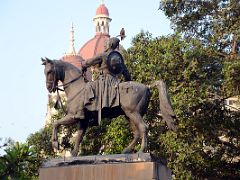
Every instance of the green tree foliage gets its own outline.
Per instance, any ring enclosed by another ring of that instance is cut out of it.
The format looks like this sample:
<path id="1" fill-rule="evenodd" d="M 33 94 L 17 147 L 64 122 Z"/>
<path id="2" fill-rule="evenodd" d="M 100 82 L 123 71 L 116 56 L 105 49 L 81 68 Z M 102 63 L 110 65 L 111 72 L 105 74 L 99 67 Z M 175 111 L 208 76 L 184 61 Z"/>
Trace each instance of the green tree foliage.
<path id="1" fill-rule="evenodd" d="M 239 29 L 240 23 L 240 10 L 240 2 L 237 0 L 198 0 L 160 0 L 160 8 L 171 21 L 173 28 L 177 31 L 183 33 L 187 37 L 195 37 L 202 41 L 207 46 L 211 45 L 217 48 L 219 53 L 224 56 L 228 56 L 228 58 L 234 58 L 239 51 L 240 33 Z"/>
<path id="2" fill-rule="evenodd" d="M 0 157 L 0 179 L 34 179 L 37 175 L 39 170 L 35 167 L 38 167 L 40 162 L 38 160 L 37 155 L 34 149 L 27 144 L 23 143 L 23 144 L 22 144 L 18 142 L 15 143 L 7 146 L 5 150 L 5 154 L 4 155 Z"/>
<path id="3" fill-rule="evenodd" d="M 209 48 L 213 48 L 216 50 L 214 52 L 223 59 L 223 63 L 224 81 L 223 86 L 225 98 L 230 96 L 239 94 L 239 78 L 240 66 L 239 68 L 240 60 L 239 54 L 240 46 L 240 33 L 239 29 L 240 23 L 240 2 L 237 0 L 216 0 L 212 1 L 204 0 L 197 1 L 179 0 L 161 0 L 160 3 L 159 9 L 161 9 L 170 20 L 174 29 L 178 32 L 180 32 L 185 35 L 186 38 L 196 38 L 201 41 L 204 46 Z"/>
<path id="4" fill-rule="evenodd" d="M 0 150 L 2 151 L 7 147 L 10 145 L 12 145 L 14 142 L 15 141 L 10 138 L 1 138 L 0 136 Z M 1 153 L 0 155 L 1 157 Z"/>
<path id="5" fill-rule="evenodd" d="M 32 149 L 34 149 L 36 161 L 37 162 L 34 166 L 33 169 L 36 173 L 35 174 L 35 178 L 37 178 L 39 174 L 38 175 L 38 171 L 40 167 L 43 162 L 44 161 L 51 158 L 57 157 L 57 153 L 53 150 L 51 141 L 52 131 L 52 123 L 53 121 L 61 118 L 62 116 L 63 118 L 64 113 L 62 109 L 61 109 L 57 111 L 57 113 L 52 116 L 50 120 L 50 123 L 43 128 L 36 132 L 29 135 L 27 139 L 27 142 L 29 146 L 31 146 Z M 63 127 L 59 130 L 62 132 L 65 130 L 66 132 L 66 128 Z M 70 127 L 68 134 L 72 132 Z M 53 103 L 50 103 L 51 106 L 53 106 Z M 71 136 L 69 135 L 69 139 Z"/>
<path id="6" fill-rule="evenodd" d="M 240 94 L 240 61 L 240 57 L 239 56 L 233 61 L 225 61 L 224 64 L 224 81 L 223 86 L 224 90 L 225 98 L 238 95 Z"/>
<path id="7" fill-rule="evenodd" d="M 53 151 L 51 139 L 52 135 L 52 130 L 53 128 L 52 123 L 56 120 L 61 119 L 65 114 L 64 110 L 60 108 L 56 112 L 51 118 L 49 124 L 48 123 L 45 127 L 34 133 L 29 135 L 29 136 L 27 139 L 28 144 L 35 148 L 36 151 L 40 159 L 44 159 L 56 157 L 57 155 L 57 153 Z M 70 127 L 63 127 L 63 126 L 59 128 L 59 132 L 63 134 L 62 139 L 60 136 L 59 140 L 64 144 L 61 145 L 63 150 L 63 147 L 68 148 L 64 143 L 71 138 L 71 136 L 74 131 L 74 129 Z M 55 104 L 51 101 L 50 100 L 49 105 L 52 109 Z M 66 139 L 65 137 L 66 135 Z"/>
<path id="8" fill-rule="evenodd" d="M 201 120 L 203 123 L 197 130 L 201 127 L 206 135 L 203 136 L 205 153 L 209 155 L 204 158 L 204 166 L 206 166 L 212 171 L 205 171 L 203 174 L 207 177 L 211 176 L 215 177 L 236 178 L 240 173 L 238 168 L 239 164 L 239 157 L 240 153 L 239 146 L 239 121 L 240 115 L 239 110 L 235 111 L 230 110 L 223 103 L 224 100 L 233 96 L 239 96 L 239 80 L 240 64 L 239 49 L 240 45 L 239 41 L 240 35 L 239 27 L 240 23 L 239 9 L 240 5 L 239 1 L 235 0 L 194 1 L 174 0 L 162 0 L 160 3 L 160 8 L 170 20 L 174 29 L 178 32 L 181 32 L 187 40 L 196 38 L 200 41 L 203 47 L 214 50 L 209 52 L 208 56 L 212 57 L 215 53 L 218 61 L 206 66 L 205 67 L 213 72 L 216 72 L 216 67 L 221 67 L 223 72 L 219 73 L 215 73 L 218 78 L 219 88 L 213 88 L 214 98 L 218 105 L 211 106 L 211 104 L 206 108 L 202 107 L 200 112 L 204 112 L 204 109 L 212 110 L 211 111 L 212 116 L 207 116 L 203 113 Z M 217 106 L 220 111 L 213 113 Z M 206 122 L 210 120 L 214 122 L 211 124 Z M 209 131 L 209 127 L 214 130 Z M 192 175 L 195 175 L 192 170 Z"/>
<path id="9" fill-rule="evenodd" d="M 44 158 L 53 157 L 55 156 L 55 152 L 53 150 L 51 142 L 52 128 L 52 127 L 53 126 L 49 125 L 32 134 L 31 133 L 27 139 L 27 142 L 32 146 L 33 146 L 38 154 L 39 158 Z"/>
<path id="10" fill-rule="evenodd" d="M 164 79 L 167 83 L 169 87 L 169 92 L 175 112 L 177 116 L 178 129 L 176 133 L 168 131 L 165 125 L 161 123 L 161 119 L 155 116 L 158 111 L 158 92 L 152 91 L 152 97 L 149 109 L 145 119 L 149 126 L 149 151 L 160 156 L 167 157 L 168 164 L 173 171 L 177 179 L 182 178 L 182 179 L 191 178 L 217 177 L 221 178 L 226 177 L 237 177 L 239 174 L 238 168 L 239 162 L 234 162 L 239 155 L 238 147 L 239 143 L 237 139 L 239 136 L 239 121 L 236 119 L 230 123 L 231 116 L 226 114 L 224 110 L 223 100 L 218 97 L 222 97 L 222 88 L 223 74 L 222 70 L 223 64 L 222 58 L 219 58 L 213 48 L 203 46 L 201 41 L 194 39 L 184 39 L 178 34 L 165 37 L 153 38 L 150 33 L 141 32 L 133 39 L 132 46 L 128 51 L 127 58 L 127 62 L 133 76 L 134 80 L 147 84 L 152 83 L 160 78 Z M 227 137 L 228 141 L 223 140 L 219 137 Z"/>
<path id="11" fill-rule="evenodd" d="M 106 129 L 102 137 L 101 142 L 102 145 L 100 154 L 101 153 L 104 154 L 120 154 L 123 150 L 129 144 L 133 137 L 133 136 L 131 133 L 131 129 L 129 125 L 129 123 L 124 116 L 120 116 L 120 117 L 113 119 L 112 122 L 106 125 Z"/>
<path id="12" fill-rule="evenodd" d="M 81 155 L 112 154 L 117 154 L 121 153 L 123 149 L 127 146 L 128 142 L 129 144 L 132 137 L 133 138 L 131 133 L 129 130 L 129 124 L 125 117 L 121 116 L 112 120 L 108 119 L 103 119 L 100 126 L 97 126 L 89 127 L 83 140 L 81 147 Z"/>

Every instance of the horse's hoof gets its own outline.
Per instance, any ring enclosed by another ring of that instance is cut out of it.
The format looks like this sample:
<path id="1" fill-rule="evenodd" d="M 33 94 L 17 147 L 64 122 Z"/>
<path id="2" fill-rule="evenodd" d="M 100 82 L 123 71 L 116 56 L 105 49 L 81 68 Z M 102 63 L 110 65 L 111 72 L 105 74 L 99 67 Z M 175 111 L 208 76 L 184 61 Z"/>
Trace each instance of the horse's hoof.
<path id="1" fill-rule="evenodd" d="M 53 149 L 59 150 L 59 143 L 57 141 L 53 141 L 52 144 Z"/>
<path id="2" fill-rule="evenodd" d="M 125 148 L 122 152 L 122 154 L 128 154 L 132 152 L 132 150 L 128 148 Z"/>

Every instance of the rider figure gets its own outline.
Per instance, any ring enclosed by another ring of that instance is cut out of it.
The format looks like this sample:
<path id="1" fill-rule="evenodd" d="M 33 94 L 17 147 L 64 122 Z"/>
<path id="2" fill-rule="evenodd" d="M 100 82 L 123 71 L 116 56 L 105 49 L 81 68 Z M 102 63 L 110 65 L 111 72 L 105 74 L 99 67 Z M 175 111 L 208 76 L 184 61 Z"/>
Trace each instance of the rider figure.
<path id="1" fill-rule="evenodd" d="M 85 64 L 83 64 L 82 69 L 84 70 L 89 67 L 91 66 L 98 65 L 100 73 L 100 75 L 105 76 L 106 79 L 109 75 L 110 76 L 112 80 L 112 78 L 117 80 L 118 83 L 117 75 L 110 72 L 109 71 L 107 64 L 108 55 L 113 51 L 114 51 L 117 49 L 119 49 L 119 44 L 120 40 L 118 38 L 114 37 L 113 37 L 109 39 L 106 45 L 106 49 L 105 52 L 95 56 L 95 57 L 89 59 L 85 61 Z M 124 63 L 122 61 L 122 73 L 126 81 L 130 81 L 131 79 L 131 77 Z"/>
<path id="2" fill-rule="evenodd" d="M 124 77 L 125 81 L 131 81 L 131 77 L 123 61 L 122 55 L 117 51 L 119 47 L 119 43 L 120 41 L 117 37 L 113 37 L 108 40 L 108 41 L 106 45 L 106 50 L 102 53 L 92 58 L 86 60 L 84 65 L 83 63 L 82 68 L 84 72 L 88 67 L 97 65 L 98 66 L 98 70 L 100 74 L 96 80 L 90 83 L 96 93 L 94 98 L 97 99 L 97 103 L 96 108 L 99 112 L 99 120 L 101 120 L 101 109 L 105 107 L 114 107 L 119 106 L 119 92 L 118 85 L 120 82 L 118 75 L 122 74 Z M 114 64 L 114 62 L 120 63 L 120 65 L 118 64 L 115 69 L 110 69 L 115 65 L 111 66 L 111 63 Z"/>

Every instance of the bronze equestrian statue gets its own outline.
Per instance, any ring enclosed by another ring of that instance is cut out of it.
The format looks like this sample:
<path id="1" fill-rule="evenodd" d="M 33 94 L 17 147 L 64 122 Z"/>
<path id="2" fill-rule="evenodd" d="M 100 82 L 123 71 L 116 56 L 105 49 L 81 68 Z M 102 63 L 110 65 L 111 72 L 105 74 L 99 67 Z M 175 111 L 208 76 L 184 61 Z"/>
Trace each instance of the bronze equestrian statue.
<path id="1" fill-rule="evenodd" d="M 143 120 L 143 116 L 147 110 L 150 97 L 150 90 L 148 86 L 134 81 L 120 82 L 116 75 L 123 74 L 126 80 L 130 80 L 130 77 L 122 62 L 123 60 L 120 54 L 116 51 L 114 51 L 119 42 L 113 40 L 113 43 L 109 42 L 110 48 L 103 54 L 94 58 L 85 64 L 83 66 L 83 70 L 79 69 L 71 64 L 60 60 L 41 59 L 45 67 L 44 71 L 46 78 L 46 84 L 47 90 L 51 93 L 56 91 L 59 87 L 57 82 L 61 81 L 67 98 L 67 114 L 62 118 L 54 122 L 53 125 L 52 141 L 53 147 L 58 149 L 58 143 L 57 130 L 60 125 L 71 125 L 79 123 L 75 144 L 73 151 L 71 152 L 73 156 L 77 156 L 79 150 L 79 146 L 88 127 L 90 120 L 99 120 L 99 115 L 102 118 L 114 118 L 124 114 L 126 118 L 130 123 L 134 132 L 134 138 L 130 144 L 123 151 L 123 153 L 129 153 L 133 151 L 136 144 L 141 138 L 141 147 L 139 152 L 144 152 L 147 147 L 147 126 Z M 166 84 L 162 81 L 158 81 L 153 84 L 158 87 L 159 91 L 160 105 L 163 121 L 165 121 L 170 129 L 174 130 L 176 129 L 173 121 L 174 113 L 167 93 Z M 99 79 L 89 83 L 84 77 L 84 69 L 96 64 L 99 64 L 101 71 Z"/>

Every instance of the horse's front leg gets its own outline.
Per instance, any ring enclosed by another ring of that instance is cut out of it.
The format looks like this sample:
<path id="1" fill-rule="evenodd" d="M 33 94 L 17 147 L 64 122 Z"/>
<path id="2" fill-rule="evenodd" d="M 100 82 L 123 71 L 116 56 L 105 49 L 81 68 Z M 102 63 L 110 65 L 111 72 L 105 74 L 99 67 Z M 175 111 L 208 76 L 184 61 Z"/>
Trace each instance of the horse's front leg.
<path id="1" fill-rule="evenodd" d="M 73 117 L 75 116 L 69 115 L 67 115 L 62 118 L 58 120 L 53 123 L 52 141 L 52 144 L 53 148 L 58 150 L 59 148 L 58 138 L 57 133 L 58 127 L 61 125 L 67 125 L 76 123 L 79 120 Z"/>
<path id="2" fill-rule="evenodd" d="M 79 124 L 80 126 L 79 131 L 78 129 L 77 134 L 75 138 L 75 143 L 73 151 L 71 153 L 73 157 L 76 157 L 77 156 L 79 151 L 79 147 L 82 141 L 88 127 L 88 120 L 84 120 L 86 119 L 82 120 L 78 123 L 81 123 Z"/>

